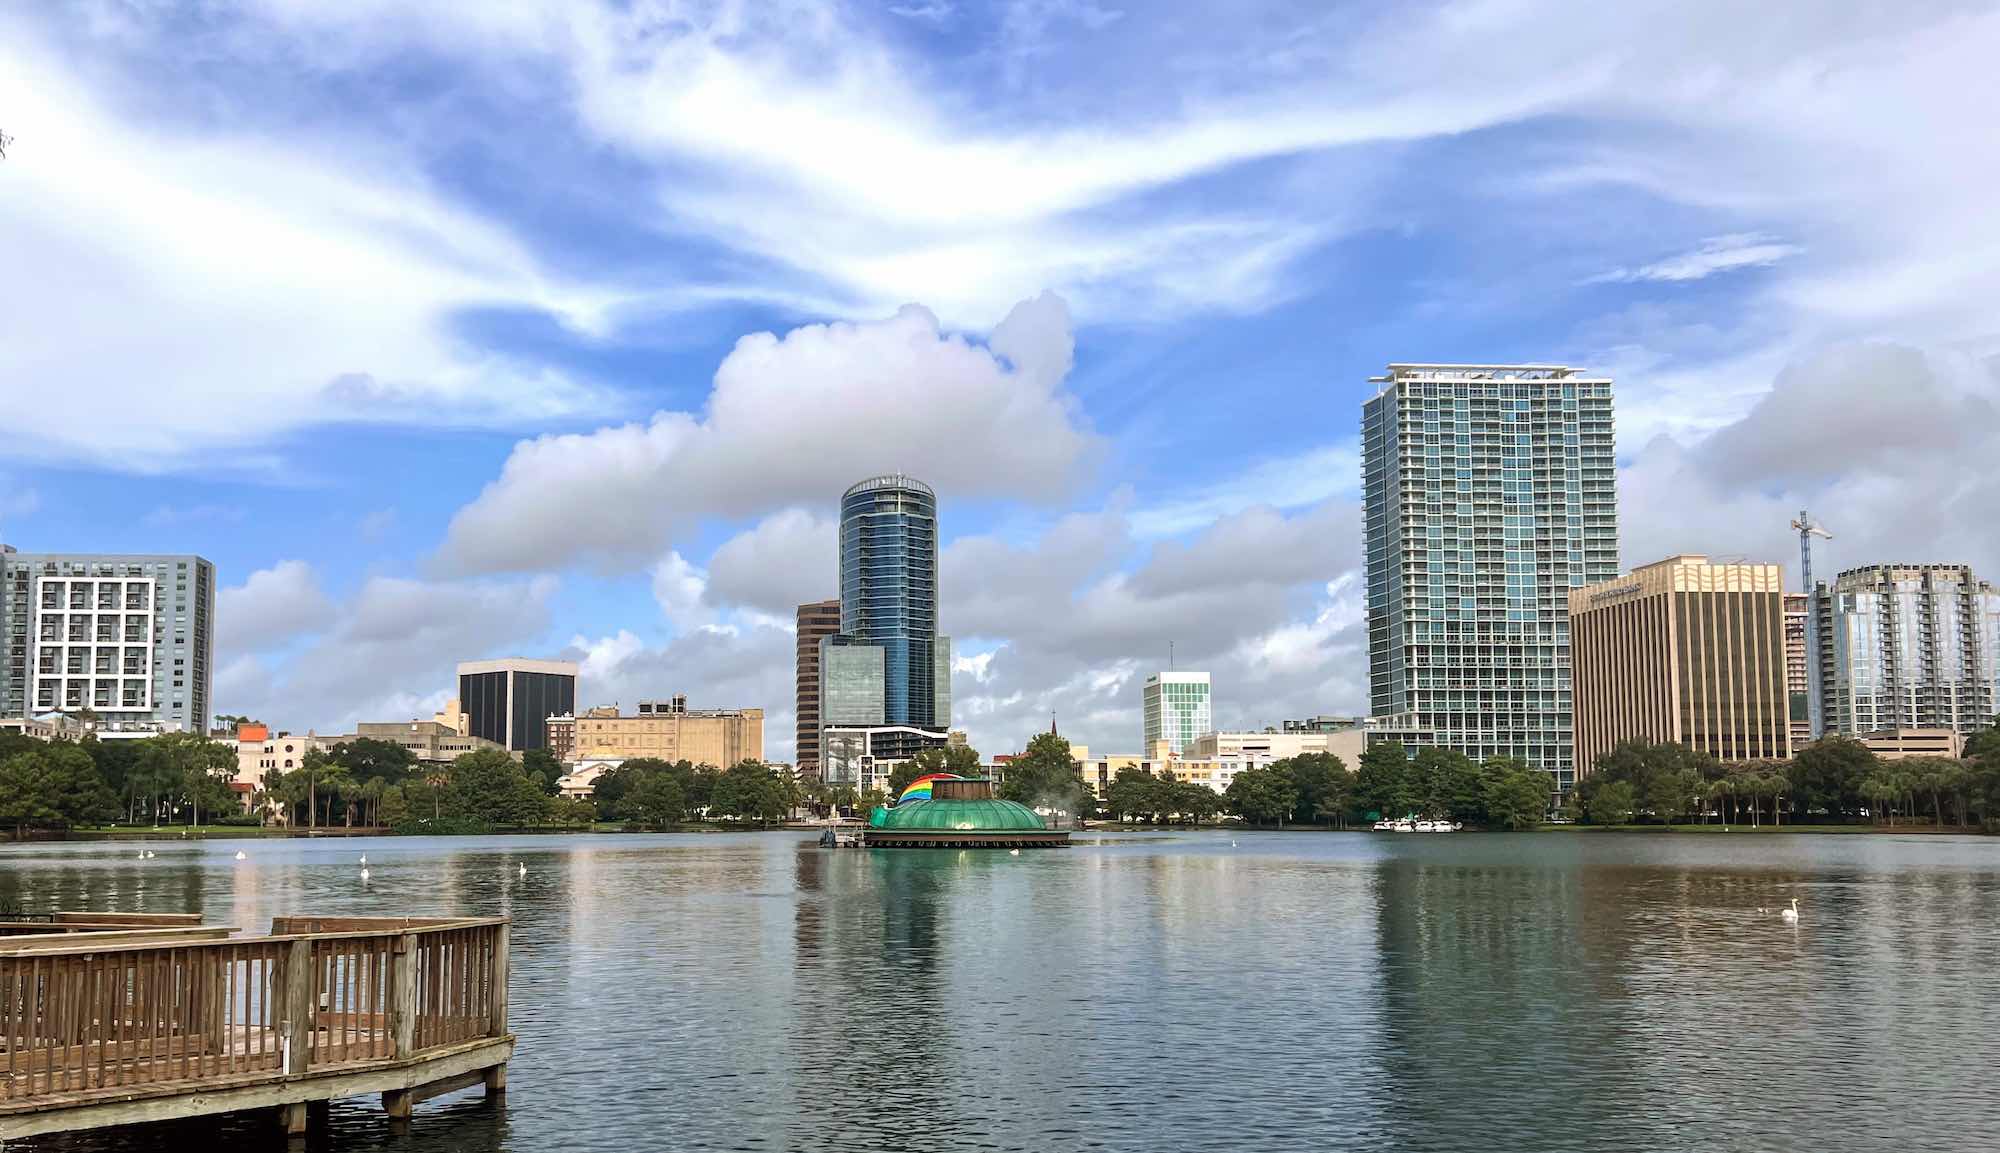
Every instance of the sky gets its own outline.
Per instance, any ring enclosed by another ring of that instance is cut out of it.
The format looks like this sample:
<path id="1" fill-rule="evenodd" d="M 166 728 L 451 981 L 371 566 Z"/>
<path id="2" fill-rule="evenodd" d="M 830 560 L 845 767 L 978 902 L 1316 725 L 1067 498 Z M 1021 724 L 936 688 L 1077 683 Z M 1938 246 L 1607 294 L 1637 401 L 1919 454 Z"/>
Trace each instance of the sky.
<path id="1" fill-rule="evenodd" d="M 843 488 L 882 471 L 920 476 L 941 496 L 941 628 L 956 640 L 953 723 L 990 756 L 1049 726 L 1102 752 L 1138 750 L 1142 678 L 1167 664 L 1211 671 L 1219 726 L 1367 709 L 1357 425 L 1369 378 L 1391 362 L 1562 362 L 1615 378 L 1622 560 L 1629 567 L 1682 551 L 1798 565 L 1787 521 L 1805 506 L 1833 532 L 1816 564 L 1964 561 L 2000 577 L 2000 214 L 1990 209 L 2000 178 L 2000 9 L 1989 3 L 1353 3 L 1116 4 L 1110 0 L 767 2 L 88 0 L 0 7 L 0 430 L 0 539 L 24 551 L 199 551 L 219 568 L 215 707 L 301 732 L 430 714 L 451 692 L 456 661 L 506 654 L 580 660 L 580 705 L 687 694 L 694 707 L 763 707 L 769 758 L 792 756 L 793 606 L 838 593 L 833 523 Z"/>

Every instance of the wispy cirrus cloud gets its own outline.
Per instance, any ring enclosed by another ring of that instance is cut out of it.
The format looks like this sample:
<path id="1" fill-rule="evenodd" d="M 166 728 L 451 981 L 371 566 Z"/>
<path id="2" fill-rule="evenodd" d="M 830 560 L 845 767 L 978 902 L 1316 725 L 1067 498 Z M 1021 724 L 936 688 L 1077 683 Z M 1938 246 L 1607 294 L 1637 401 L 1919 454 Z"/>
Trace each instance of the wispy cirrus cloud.
<path id="1" fill-rule="evenodd" d="M 1583 283 L 1680 282 L 1698 281 L 1717 274 L 1742 269 L 1769 266 L 1804 252 L 1803 248 L 1762 234 L 1742 233 L 1708 238 L 1692 250 L 1633 269 L 1619 268 L 1589 278 Z"/>

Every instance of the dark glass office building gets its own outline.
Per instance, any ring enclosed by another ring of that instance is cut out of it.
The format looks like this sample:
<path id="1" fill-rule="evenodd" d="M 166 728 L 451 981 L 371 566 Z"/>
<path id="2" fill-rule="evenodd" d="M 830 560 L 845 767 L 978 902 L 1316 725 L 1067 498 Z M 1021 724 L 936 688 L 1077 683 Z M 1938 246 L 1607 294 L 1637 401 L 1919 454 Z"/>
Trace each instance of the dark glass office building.
<path id="1" fill-rule="evenodd" d="M 881 724 L 943 730 L 950 722 L 950 641 L 937 633 L 938 553 L 936 494 L 920 481 L 899 474 L 872 478 L 850 487 L 843 496 L 840 529 L 840 624 L 844 636 L 884 650 Z"/>
<path id="2" fill-rule="evenodd" d="M 494 741 L 515 752 L 547 747 L 546 719 L 553 714 L 574 714 L 577 666 L 574 662 L 512 659 L 462 663 L 458 666 L 460 707 L 467 717 L 468 735 Z"/>

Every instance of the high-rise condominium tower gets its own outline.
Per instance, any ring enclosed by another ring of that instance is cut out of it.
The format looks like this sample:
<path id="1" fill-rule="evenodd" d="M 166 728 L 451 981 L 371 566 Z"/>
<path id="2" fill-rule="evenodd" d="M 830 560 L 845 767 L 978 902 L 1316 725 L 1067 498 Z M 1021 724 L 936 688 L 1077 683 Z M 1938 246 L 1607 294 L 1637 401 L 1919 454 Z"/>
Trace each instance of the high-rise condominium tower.
<path id="1" fill-rule="evenodd" d="M 863 760 L 888 763 L 945 741 L 950 718 L 951 648 L 949 638 L 938 634 L 938 534 L 936 496 L 926 484 L 897 473 L 868 479 L 851 486 L 842 497 L 839 537 L 840 590 L 839 633 L 819 639 L 819 752 L 823 779 L 851 784 Z"/>
<path id="2" fill-rule="evenodd" d="M 899 474 L 870 478 L 851 487 L 843 494 L 840 527 L 841 633 L 850 638 L 884 650 L 883 724 L 943 730 L 948 724 L 950 711 L 950 639 L 937 635 L 938 545 L 936 494 L 924 483 Z"/>
<path id="3" fill-rule="evenodd" d="M 1818 612 L 1823 716 L 1827 731 L 1849 734 L 1901 728 L 1932 728 L 1971 732 L 1991 726 L 2000 703 L 2000 588 L 1977 578 L 1968 565 L 1876 565 L 1841 572 L 1832 584 L 1819 581 L 1813 603 Z"/>
<path id="4" fill-rule="evenodd" d="M 1562 790 L 1574 784 L 1567 591 L 1619 575 L 1611 380 L 1561 366 L 1397 364 L 1371 381 L 1379 390 L 1364 406 L 1362 425 L 1371 705 L 1381 736 L 1456 749 L 1477 759 L 1508 754 L 1554 774 Z"/>
<path id="5" fill-rule="evenodd" d="M 0 544 L 0 716 L 11 718 L 90 711 L 106 731 L 121 729 L 205 732 L 211 704 L 215 572 L 212 563 L 193 555 L 28 554 Z"/>

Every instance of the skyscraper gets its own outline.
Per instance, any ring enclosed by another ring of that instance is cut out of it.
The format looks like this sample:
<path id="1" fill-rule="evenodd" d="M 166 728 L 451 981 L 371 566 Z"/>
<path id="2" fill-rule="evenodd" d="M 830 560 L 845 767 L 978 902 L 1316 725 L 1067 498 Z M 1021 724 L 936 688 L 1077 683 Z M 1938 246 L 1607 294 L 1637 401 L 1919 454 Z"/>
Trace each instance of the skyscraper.
<path id="1" fill-rule="evenodd" d="M 840 631 L 840 600 L 831 599 L 798 605 L 796 612 L 795 689 L 795 766 L 800 772 L 815 773 L 819 772 L 821 715 L 820 710 L 821 679 L 820 640 Z"/>
<path id="2" fill-rule="evenodd" d="M 884 724 L 944 729 L 950 720 L 949 639 L 937 635 L 938 555 L 939 550 L 935 493 L 920 481 L 900 474 L 871 478 L 849 488 L 843 496 L 840 529 L 841 633 L 884 650 Z"/>
<path id="3" fill-rule="evenodd" d="M 1171 753 L 1178 755 L 1187 751 L 1198 737 L 1213 732 L 1210 676 L 1208 672 L 1163 671 L 1149 676 L 1142 687 L 1143 719 L 1142 752 L 1150 756 L 1156 742 L 1167 741 Z"/>
<path id="4" fill-rule="evenodd" d="M 465 662 L 458 664 L 458 692 L 469 735 L 493 741 L 516 753 L 547 746 L 547 720 L 551 715 L 574 714 L 578 666 L 575 662 L 514 658 Z"/>
<path id="5" fill-rule="evenodd" d="M 192 555 L 26 554 L 0 544 L 0 716 L 15 718 L 90 710 L 101 727 L 206 732 L 211 701 L 215 575 L 212 563 Z"/>
<path id="6" fill-rule="evenodd" d="M 1574 785 L 1567 591 L 1619 575 L 1611 380 L 1562 366 L 1392 364 L 1363 408 L 1362 435 L 1371 697 L 1375 728 L 1384 737 L 1453 748 L 1477 759 L 1508 754 L 1554 774 L 1561 789 Z"/>
<path id="7" fill-rule="evenodd" d="M 1893 729 L 1928 728 L 1970 732 L 1990 726 L 2000 705 L 2000 591 L 1963 565 L 1874 565 L 1841 572 L 1831 585 L 1818 581 L 1814 605 L 1820 616 L 1819 639 L 1824 723 L 1828 732 L 1854 734 Z"/>
<path id="8" fill-rule="evenodd" d="M 1625 741 L 1678 742 L 1727 762 L 1784 759 L 1790 755 L 1790 696 L 1787 690 L 1785 595 L 1779 565 L 1711 562 L 1704 556 L 1682 555 L 1634 569 L 1629 576 L 1569 592 L 1576 767 L 1579 773 L 1590 773 L 1596 758 Z"/>
<path id="9" fill-rule="evenodd" d="M 938 531 L 935 493 L 920 481 L 897 473 L 861 481 L 843 493 L 839 537 L 840 575 L 840 632 L 818 641 L 822 770 L 831 757 L 825 743 L 829 729 L 870 730 L 863 739 L 843 741 L 843 747 L 863 747 L 868 759 L 893 760 L 945 741 L 950 719 L 951 646 L 949 638 L 938 634 Z"/>

